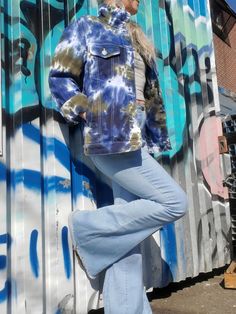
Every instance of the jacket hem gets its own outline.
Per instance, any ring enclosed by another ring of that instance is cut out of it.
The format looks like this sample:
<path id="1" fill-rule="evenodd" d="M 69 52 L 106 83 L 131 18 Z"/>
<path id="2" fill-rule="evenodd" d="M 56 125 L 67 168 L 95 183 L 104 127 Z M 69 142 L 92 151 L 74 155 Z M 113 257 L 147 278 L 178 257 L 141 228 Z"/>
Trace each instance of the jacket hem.
<path id="1" fill-rule="evenodd" d="M 117 142 L 115 143 L 94 144 L 84 145 L 84 154 L 88 156 L 89 155 L 102 155 L 115 154 L 128 152 L 135 151 L 142 148 L 142 142 L 137 142 L 139 143 L 132 144 L 129 142 Z"/>

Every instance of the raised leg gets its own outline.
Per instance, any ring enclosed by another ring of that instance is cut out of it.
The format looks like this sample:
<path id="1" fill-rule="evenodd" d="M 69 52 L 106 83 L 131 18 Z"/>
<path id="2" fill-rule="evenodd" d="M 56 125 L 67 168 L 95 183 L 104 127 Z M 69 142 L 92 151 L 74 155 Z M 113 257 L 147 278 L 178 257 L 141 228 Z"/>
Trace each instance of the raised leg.
<path id="1" fill-rule="evenodd" d="M 116 204 L 104 207 L 94 211 L 76 211 L 71 214 L 69 224 L 73 242 L 87 270 L 89 276 L 93 277 L 119 260 L 135 247 L 165 224 L 170 223 L 178 219 L 184 215 L 186 211 L 187 205 L 186 195 L 180 187 L 166 171 L 150 156 L 146 150 L 138 151 L 116 155 L 94 156 L 92 159 L 98 169 L 130 193 L 137 195 L 140 199 L 135 200 L 124 204 Z"/>

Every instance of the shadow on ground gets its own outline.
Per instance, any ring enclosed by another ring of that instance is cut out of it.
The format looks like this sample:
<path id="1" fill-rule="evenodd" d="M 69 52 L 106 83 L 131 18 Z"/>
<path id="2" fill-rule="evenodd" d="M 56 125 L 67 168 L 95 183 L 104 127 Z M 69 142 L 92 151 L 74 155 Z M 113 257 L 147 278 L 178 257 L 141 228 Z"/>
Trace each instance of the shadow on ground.
<path id="1" fill-rule="evenodd" d="M 152 292 L 146 293 L 151 304 L 154 313 L 169 314 L 196 314 L 194 313 L 203 314 L 201 313 L 208 314 L 228 313 L 226 314 L 236 313 L 235 309 L 236 307 L 236 290 L 233 291 L 228 289 L 224 289 L 223 275 L 228 266 L 227 264 L 225 266 L 214 270 L 208 273 L 202 273 L 193 278 L 189 278 L 177 283 L 171 283 L 167 286 L 163 288 L 154 288 Z M 90 311 L 89 314 L 104 314 L 104 309 Z M 224 310 L 222 313 L 222 307 Z"/>
<path id="2" fill-rule="evenodd" d="M 193 286 L 197 283 L 205 282 L 206 281 L 213 277 L 218 276 L 224 273 L 225 270 L 227 269 L 228 265 L 224 265 L 226 266 L 213 270 L 212 272 L 206 273 L 201 273 L 196 277 L 192 278 L 188 278 L 180 282 L 171 283 L 167 286 L 163 288 L 154 288 L 152 292 L 148 293 L 147 294 L 149 301 L 155 300 L 156 299 L 160 299 L 169 297 L 172 293 L 177 292 L 184 289 L 188 287 L 188 288 Z M 224 287 L 223 280 L 218 284 L 220 284 L 223 289 Z"/>

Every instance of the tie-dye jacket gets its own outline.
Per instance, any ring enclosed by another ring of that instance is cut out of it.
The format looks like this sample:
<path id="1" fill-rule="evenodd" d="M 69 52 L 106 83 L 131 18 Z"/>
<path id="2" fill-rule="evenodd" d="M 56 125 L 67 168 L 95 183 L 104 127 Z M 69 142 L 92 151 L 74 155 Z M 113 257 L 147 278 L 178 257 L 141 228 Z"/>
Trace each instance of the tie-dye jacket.
<path id="1" fill-rule="evenodd" d="M 119 153 L 137 150 L 142 146 L 142 135 L 135 118 L 136 110 L 136 104 L 134 66 L 134 49 L 126 27 L 130 17 L 129 13 L 119 8 L 104 5 L 100 7 L 98 17 L 92 16 L 84 16 L 69 25 L 65 30 L 55 52 L 49 77 L 49 85 L 53 96 L 61 113 L 66 120 L 74 124 L 81 123 L 80 113 L 86 112 L 86 121 L 84 129 L 84 151 L 86 155 Z M 147 144 L 150 150 L 154 149 L 161 151 L 170 150 L 170 144 L 167 132 L 165 112 L 160 91 L 155 62 L 152 67 L 146 65 L 146 81 L 144 93 L 147 116 L 145 130 Z"/>

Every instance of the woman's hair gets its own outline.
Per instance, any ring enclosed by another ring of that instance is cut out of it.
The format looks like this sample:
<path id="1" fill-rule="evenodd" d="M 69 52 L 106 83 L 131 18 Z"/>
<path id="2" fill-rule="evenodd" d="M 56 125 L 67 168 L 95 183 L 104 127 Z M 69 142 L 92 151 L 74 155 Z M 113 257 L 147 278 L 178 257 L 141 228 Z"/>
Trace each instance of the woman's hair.
<path id="1" fill-rule="evenodd" d="M 130 21 L 127 25 L 128 30 L 131 37 L 134 48 L 140 53 L 146 62 L 147 64 L 151 65 L 153 61 L 155 61 L 156 56 L 156 52 L 155 48 L 153 44 L 147 37 L 144 33 L 141 28 L 136 22 L 132 21 Z M 102 1 L 100 0 L 99 3 L 104 3 L 108 5 L 115 5 L 124 8 L 124 6 L 122 0 L 104 0 Z"/>

